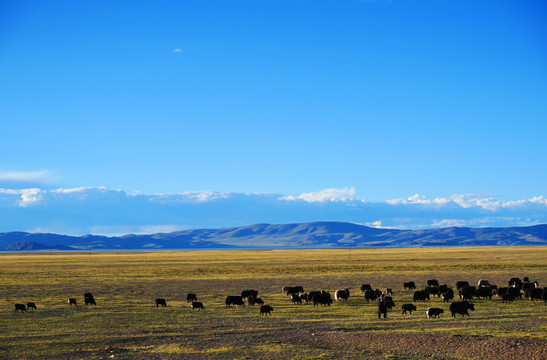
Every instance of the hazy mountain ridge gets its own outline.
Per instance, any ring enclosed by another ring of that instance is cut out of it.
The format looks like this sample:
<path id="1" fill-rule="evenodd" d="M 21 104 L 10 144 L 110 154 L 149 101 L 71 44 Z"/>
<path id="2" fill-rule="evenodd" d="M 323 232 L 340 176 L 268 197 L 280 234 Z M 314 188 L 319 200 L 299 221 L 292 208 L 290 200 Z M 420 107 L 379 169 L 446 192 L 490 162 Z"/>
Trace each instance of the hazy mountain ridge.
<path id="1" fill-rule="evenodd" d="M 144 235 L 135 235 L 131 234 L 117 237 L 110 237 L 93 235 L 71 236 L 57 234 L 16 232 L 0 233 L 0 251 L 39 250 L 103 250 L 175 249 L 216 249 L 296 247 L 301 248 L 390 247 L 441 246 L 470 246 L 547 245 L 547 225 L 540 225 L 525 227 L 495 228 L 476 228 L 452 227 L 436 229 L 414 230 L 379 229 L 351 223 L 335 222 L 312 222 L 288 224 L 256 224 L 247 226 L 219 229 L 200 229 Z"/>

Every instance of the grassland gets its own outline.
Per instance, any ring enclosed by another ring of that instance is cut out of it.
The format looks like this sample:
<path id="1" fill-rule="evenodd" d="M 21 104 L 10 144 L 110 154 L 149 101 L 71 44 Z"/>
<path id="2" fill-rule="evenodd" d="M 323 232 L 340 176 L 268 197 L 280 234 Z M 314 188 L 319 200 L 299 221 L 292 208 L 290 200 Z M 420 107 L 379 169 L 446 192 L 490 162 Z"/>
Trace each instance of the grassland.
<path id="1" fill-rule="evenodd" d="M 504 304 L 498 299 L 475 301 L 476 311 L 468 318 L 451 318 L 446 304 L 436 298 L 426 303 L 417 303 L 418 312 L 403 316 L 399 309 L 402 304 L 411 302 L 413 291 L 403 289 L 403 282 L 412 280 L 424 288 L 426 280 L 434 278 L 453 287 L 458 279 L 473 282 L 485 277 L 495 284 L 504 285 L 510 277 L 527 277 L 547 286 L 547 247 L 509 247 L 504 248 L 462 248 L 311 250 L 114 252 L 0 254 L 0 358 L 89 359 L 345 359 L 501 359 L 524 357 L 529 359 L 547 359 L 547 304 L 536 301 L 518 300 L 511 304 Z M 350 287 L 350 300 L 323 307 L 308 305 L 293 305 L 281 289 L 285 285 L 302 285 L 307 290 L 333 290 Z M 385 319 L 377 319 L 376 304 L 365 302 L 358 288 L 364 282 L 381 289 L 393 288 L 396 307 Z M 225 308 L 224 300 L 227 295 L 239 295 L 243 289 L 256 289 L 264 301 L 274 307 L 271 317 L 260 317 L 258 307 Z M 195 292 L 207 309 L 203 312 L 192 312 L 185 300 L 187 292 Z M 446 313 L 439 319 L 426 320 L 425 311 L 428 307 L 443 307 Z M 14 304 L 34 301 L 39 308 L 25 313 L 14 313 Z M 83 292 L 92 292 L 97 302 L 95 307 L 83 307 Z M 154 302 L 157 297 L 166 298 L 168 308 L 156 308 Z M 74 296 L 82 306 L 70 307 L 65 301 Z"/>

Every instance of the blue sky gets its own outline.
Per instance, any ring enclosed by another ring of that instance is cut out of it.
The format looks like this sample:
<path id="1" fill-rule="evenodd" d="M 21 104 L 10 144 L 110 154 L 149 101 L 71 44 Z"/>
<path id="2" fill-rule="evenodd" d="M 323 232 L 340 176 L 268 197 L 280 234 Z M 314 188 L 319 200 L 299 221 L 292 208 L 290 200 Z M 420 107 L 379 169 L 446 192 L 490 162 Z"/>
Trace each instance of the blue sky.
<path id="1" fill-rule="evenodd" d="M 542 1 L 174 1 L 7 1 L 0 2 L 0 219 L 17 215 L 17 221 L 0 220 L 0 231 L 43 230 L 78 233 L 131 231 L 149 226 L 203 227 L 334 219 L 387 226 L 414 228 L 443 224 L 508 226 L 546 222 L 547 103 L 547 5 Z M 89 223 L 68 215 L 67 201 L 87 217 L 90 206 L 78 201 L 84 193 L 98 204 L 111 192 L 125 195 L 117 198 L 116 211 L 136 205 L 133 200 L 206 194 L 194 202 L 218 204 L 214 217 L 193 208 L 168 207 L 170 216 L 152 218 L 155 207 L 143 200 L 140 215 L 130 211 L 116 222 L 108 202 L 102 205 L 103 216 Z M 443 211 L 424 216 L 415 206 L 441 206 Z M 278 199 L 284 206 L 276 207 L 261 197 Z M 221 215 L 246 208 L 239 217 Z M 384 213 L 370 204 L 388 206 Z M 321 201 L 305 201 L 306 193 Z M 224 194 L 224 201 L 208 194 Z M 500 206 L 481 206 L 489 202 Z"/>

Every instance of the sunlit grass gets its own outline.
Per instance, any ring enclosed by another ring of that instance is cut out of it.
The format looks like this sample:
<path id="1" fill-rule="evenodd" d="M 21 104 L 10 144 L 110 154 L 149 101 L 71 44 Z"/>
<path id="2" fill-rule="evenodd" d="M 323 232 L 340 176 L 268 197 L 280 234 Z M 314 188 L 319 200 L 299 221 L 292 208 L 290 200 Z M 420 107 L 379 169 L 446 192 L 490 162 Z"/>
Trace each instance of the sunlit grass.
<path id="1" fill-rule="evenodd" d="M 512 248 L 458 248 L 235 251 L 185 251 L 76 253 L 0 254 L 0 341 L 0 358 L 30 358 L 39 356 L 65 358 L 106 358 L 113 354 L 125 354 L 129 358 L 147 358 L 148 353 L 160 358 L 179 355 L 230 358 L 287 358 L 352 357 L 326 345 L 316 349 L 316 334 L 332 333 L 341 338 L 345 334 L 414 336 L 424 333 L 449 337 L 486 338 L 492 337 L 547 340 L 547 307 L 544 302 L 522 300 L 503 305 L 499 299 L 475 301 L 477 309 L 469 318 L 451 318 L 447 304 L 434 297 L 430 302 L 417 304 L 418 310 L 411 315 L 401 315 L 400 305 L 412 302 L 413 291 L 402 289 L 402 282 L 412 280 L 423 288 L 427 279 L 435 278 L 452 286 L 459 280 L 475 282 L 482 277 L 502 286 L 513 276 L 527 276 L 543 285 L 547 284 L 547 247 L 516 247 Z M 281 289 L 285 285 L 302 285 L 307 290 L 333 290 L 349 287 L 352 293 L 349 301 L 335 303 L 331 306 L 293 305 Z M 362 283 L 371 283 L 374 288 L 393 288 L 396 306 L 386 319 L 377 319 L 375 302 L 365 302 L 358 288 Z M 259 306 L 226 309 L 224 298 L 250 288 L 259 290 L 259 296 L 275 308 L 271 317 L 260 317 Z M 195 292 L 207 309 L 202 312 L 192 312 L 185 299 L 187 292 Z M 23 313 L 13 312 L 13 303 L 36 302 L 38 309 Z M 446 310 L 440 319 L 425 319 L 425 310 L 429 307 L 440 307 Z M 93 292 L 97 307 L 83 307 L 83 292 Z M 158 297 L 166 298 L 168 308 L 156 308 L 153 300 Z M 367 348 L 362 348 L 354 357 L 377 357 Z M 71 308 L 65 301 L 73 296 L 82 304 Z M 395 354 L 380 352 L 380 358 Z"/>

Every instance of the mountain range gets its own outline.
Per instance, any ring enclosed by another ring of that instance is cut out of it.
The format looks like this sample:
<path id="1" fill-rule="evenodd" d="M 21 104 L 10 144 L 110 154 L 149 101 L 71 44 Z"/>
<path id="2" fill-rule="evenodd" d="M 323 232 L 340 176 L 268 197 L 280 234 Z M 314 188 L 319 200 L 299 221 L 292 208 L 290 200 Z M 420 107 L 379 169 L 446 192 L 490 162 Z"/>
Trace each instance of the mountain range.
<path id="1" fill-rule="evenodd" d="M 0 251 L 43 251 L 66 250 L 141 250 L 180 249 L 229 249 L 252 248 L 340 248 L 395 247 L 446 246 L 502 246 L 547 245 L 547 224 L 524 227 L 488 228 L 449 227 L 445 228 L 420 230 L 405 230 L 374 228 L 351 223 L 337 222 L 309 222 L 290 224 L 258 224 L 247 226 L 219 229 L 198 229 L 142 235 L 132 234 L 114 237 L 92 235 L 72 236 L 47 233 L 9 232 L 0 233 Z"/>

